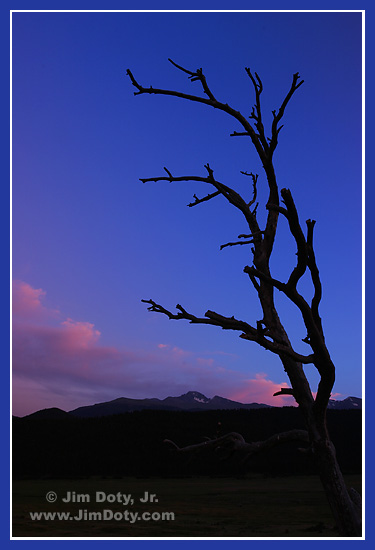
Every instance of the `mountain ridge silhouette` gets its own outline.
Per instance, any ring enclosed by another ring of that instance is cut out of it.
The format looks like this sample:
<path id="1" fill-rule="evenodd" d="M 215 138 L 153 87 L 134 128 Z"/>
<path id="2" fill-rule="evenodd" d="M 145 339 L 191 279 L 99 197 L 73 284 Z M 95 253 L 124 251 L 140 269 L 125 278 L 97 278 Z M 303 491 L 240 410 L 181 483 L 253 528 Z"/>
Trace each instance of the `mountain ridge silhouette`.
<path id="1" fill-rule="evenodd" d="M 42 409 L 21 418 L 37 417 L 54 418 L 72 417 L 89 418 L 108 416 L 130 412 L 145 410 L 190 411 L 249 409 L 274 408 L 283 408 L 260 403 L 242 403 L 225 398 L 216 395 L 212 398 L 208 398 L 203 394 L 197 391 L 190 391 L 177 397 L 169 396 L 164 399 L 154 398 L 136 399 L 121 397 L 110 401 L 98 403 L 91 405 L 79 407 L 68 412 L 56 407 Z M 343 400 L 336 400 L 330 399 L 328 409 L 342 410 L 345 409 L 362 409 L 362 399 L 350 396 Z"/>

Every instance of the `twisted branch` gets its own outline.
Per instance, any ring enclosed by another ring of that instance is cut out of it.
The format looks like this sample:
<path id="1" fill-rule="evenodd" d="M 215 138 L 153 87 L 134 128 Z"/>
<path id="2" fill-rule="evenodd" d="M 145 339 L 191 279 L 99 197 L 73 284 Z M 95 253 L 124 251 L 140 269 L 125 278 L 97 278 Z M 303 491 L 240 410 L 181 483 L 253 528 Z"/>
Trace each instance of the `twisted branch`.
<path id="1" fill-rule="evenodd" d="M 198 317 L 188 312 L 179 304 L 176 305 L 177 313 L 173 313 L 151 299 L 147 300 L 142 299 L 141 302 L 149 304 L 148 310 L 152 312 L 161 313 L 165 315 L 171 320 L 187 320 L 193 324 L 202 324 L 218 326 L 225 330 L 230 330 L 241 331 L 240 338 L 247 340 L 256 342 L 267 350 L 279 355 L 287 355 L 300 363 L 309 364 L 314 362 L 314 355 L 303 355 L 296 352 L 288 345 L 276 340 L 272 341 L 267 338 L 268 334 L 259 325 L 255 328 L 246 322 L 231 317 L 227 317 L 210 310 L 205 313 L 205 317 Z"/>
<path id="2" fill-rule="evenodd" d="M 306 240 L 301 227 L 297 211 L 290 190 L 286 189 L 281 189 L 281 195 L 286 208 L 269 204 L 267 206 L 268 209 L 276 210 L 284 215 L 288 221 L 290 230 L 297 244 L 297 265 L 293 270 L 286 285 L 281 287 L 276 284 L 274 286 L 288 295 L 299 307 L 302 305 L 305 312 L 307 303 L 303 300 L 301 295 L 297 292 L 296 287 L 298 282 L 308 268 L 310 272 L 312 281 L 314 288 L 314 295 L 312 299 L 310 308 L 314 324 L 323 338 L 323 333 L 320 315 L 319 314 L 319 306 L 322 295 L 322 288 L 319 273 L 316 262 L 313 246 L 313 232 L 315 224 L 315 220 L 307 220 L 307 235 Z M 310 344 L 310 335 L 304 341 Z M 310 331 L 310 327 L 306 325 L 307 330 Z M 288 290 L 289 294 L 285 291 Z"/>
<path id="3" fill-rule="evenodd" d="M 192 101 L 202 103 L 211 106 L 224 112 L 235 118 L 239 122 L 251 139 L 260 157 L 265 159 L 265 152 L 259 139 L 259 137 L 247 119 L 238 111 L 228 105 L 229 104 L 217 101 L 208 87 L 206 80 L 201 68 L 194 72 L 186 69 L 169 60 L 177 68 L 188 74 L 191 81 L 199 80 L 201 82 L 204 92 L 209 96 L 206 98 L 177 91 L 150 87 L 143 87 L 135 78 L 129 68 L 126 72 L 137 91 L 133 95 L 138 95 L 146 93 L 160 95 L 169 95 Z"/>
<path id="4" fill-rule="evenodd" d="M 311 306 L 312 313 L 316 324 L 318 326 L 323 338 L 323 332 L 321 320 L 319 313 L 319 305 L 321 300 L 322 294 L 322 287 L 320 279 L 319 271 L 316 262 L 315 255 L 313 247 L 313 232 L 316 221 L 310 219 L 306 221 L 307 227 L 307 264 L 310 271 L 313 284 L 314 288 L 314 295 L 312 299 Z"/>
<path id="5" fill-rule="evenodd" d="M 211 440 L 206 440 L 201 443 L 186 446 L 181 448 L 174 442 L 168 439 L 164 440 L 164 443 L 168 444 L 175 452 L 183 454 L 197 454 L 208 451 L 213 451 L 220 454 L 224 459 L 228 458 L 235 453 L 242 457 L 243 463 L 259 453 L 268 451 L 277 445 L 294 441 L 309 442 L 309 437 L 307 431 L 298 429 L 288 431 L 276 434 L 263 441 L 248 443 L 245 441 L 242 435 L 235 432 L 232 432 L 218 438 Z"/>
<path id="6" fill-rule="evenodd" d="M 308 258 L 306 242 L 303 232 L 300 225 L 298 215 L 291 193 L 289 189 L 282 189 L 281 192 L 282 199 L 286 206 L 288 214 L 287 218 L 289 223 L 289 227 L 297 245 L 297 264 L 290 276 L 287 285 L 293 288 L 296 288 L 298 282 L 305 272 L 307 265 L 307 258 Z"/>

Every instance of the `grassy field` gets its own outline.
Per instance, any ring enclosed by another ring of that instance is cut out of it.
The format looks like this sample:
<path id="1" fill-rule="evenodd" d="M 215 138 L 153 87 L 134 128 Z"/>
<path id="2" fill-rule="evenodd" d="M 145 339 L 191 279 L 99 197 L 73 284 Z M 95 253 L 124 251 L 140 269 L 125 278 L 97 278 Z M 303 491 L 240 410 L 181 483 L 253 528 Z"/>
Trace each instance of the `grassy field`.
<path id="1" fill-rule="evenodd" d="M 249 477 L 243 479 L 225 478 L 189 478 L 169 479 L 153 478 L 137 479 L 131 478 L 111 479 L 95 478 L 71 480 L 17 480 L 13 482 L 13 537 L 199 537 L 338 537 L 319 479 L 314 476 L 299 476 L 264 478 L 260 476 Z M 126 505 L 120 502 L 96 502 L 96 492 L 102 492 L 107 496 L 121 494 L 131 495 L 133 502 Z M 30 512 L 70 512 L 70 517 L 66 519 L 31 519 Z M 346 477 L 348 485 L 361 492 L 360 475 Z M 83 502 L 63 502 L 61 498 L 66 498 L 67 492 L 75 493 L 75 501 L 82 495 L 88 495 Z M 108 519 L 89 518 L 89 513 L 110 510 L 107 514 Z M 146 492 L 156 495 L 157 502 L 139 502 Z M 173 512 L 175 520 L 158 520 L 163 512 Z M 45 495 L 52 491 L 57 495 L 56 502 L 48 502 Z M 123 517 L 127 510 L 128 522 Z M 111 520 L 111 513 L 117 513 Z M 155 512 L 154 519 L 149 517 Z"/>

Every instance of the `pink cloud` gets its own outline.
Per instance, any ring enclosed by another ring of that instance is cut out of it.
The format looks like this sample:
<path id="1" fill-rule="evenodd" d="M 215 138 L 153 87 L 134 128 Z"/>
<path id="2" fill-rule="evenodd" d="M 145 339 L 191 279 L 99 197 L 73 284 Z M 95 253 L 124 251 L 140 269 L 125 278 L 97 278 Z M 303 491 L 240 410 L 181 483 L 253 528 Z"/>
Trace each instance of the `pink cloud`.
<path id="1" fill-rule="evenodd" d="M 331 395 L 331 399 L 342 399 L 344 397 L 343 394 L 336 392 L 337 393 L 332 393 Z"/>
<path id="2" fill-rule="evenodd" d="M 45 310 L 42 304 L 42 300 L 47 293 L 41 289 L 35 289 L 23 281 L 15 280 L 12 284 L 12 309 L 13 315 L 25 317 L 33 316 L 33 318 Z"/>
<path id="3" fill-rule="evenodd" d="M 97 342 L 100 336 L 100 332 L 94 328 L 93 324 L 86 322 L 73 321 L 72 319 L 68 318 L 67 320 L 62 322 L 61 325 L 63 327 L 65 334 L 65 344 L 75 350 L 79 348 L 87 349 L 95 343 Z"/>
<path id="4" fill-rule="evenodd" d="M 33 289 L 29 284 L 17 280 L 13 284 L 12 304 L 13 308 L 12 358 L 13 376 L 13 402 L 15 414 L 31 412 L 37 394 L 41 403 L 48 402 L 50 406 L 57 406 L 55 402 L 61 402 L 62 393 L 71 402 L 75 394 L 75 405 L 79 406 L 83 397 L 90 399 L 89 395 L 95 394 L 95 386 L 102 387 L 105 391 L 111 384 L 109 373 L 118 372 L 128 363 L 135 361 L 134 354 L 99 344 L 100 333 L 92 323 L 74 320 L 70 318 L 65 319 L 55 310 L 44 307 L 42 300 L 46 294 L 42 289 Z M 124 375 L 121 380 L 126 381 Z"/>
<path id="5" fill-rule="evenodd" d="M 274 393 L 278 392 L 281 388 L 285 388 L 289 387 L 286 382 L 276 383 L 269 379 L 267 374 L 263 373 L 257 373 L 253 379 L 243 379 L 242 386 L 239 390 L 232 393 L 230 398 L 237 401 L 246 403 L 249 402 L 255 402 L 268 404 L 276 406 L 296 405 L 296 403 L 292 396 L 274 396 Z"/>
<path id="6" fill-rule="evenodd" d="M 42 289 L 34 289 L 26 283 L 17 280 L 13 287 L 13 304 L 16 313 L 13 317 L 13 400 L 14 414 L 23 416 L 41 408 L 54 407 L 70 410 L 80 406 L 113 399 L 123 396 L 136 398 L 153 397 L 165 398 L 169 395 L 179 395 L 190 390 L 198 390 L 210 397 L 218 395 L 242 402 L 259 402 L 277 405 L 287 404 L 287 397 L 273 398 L 272 394 L 287 384 L 274 383 L 263 374 L 254 374 L 252 378 L 240 371 L 228 368 L 222 361 L 229 358 L 219 351 L 198 354 L 170 344 L 160 344 L 150 351 L 110 347 L 102 344 L 100 331 L 90 322 L 63 318 L 62 314 L 44 306 L 42 302 L 46 294 Z M 235 356 L 230 356 L 231 363 L 236 360 Z"/>

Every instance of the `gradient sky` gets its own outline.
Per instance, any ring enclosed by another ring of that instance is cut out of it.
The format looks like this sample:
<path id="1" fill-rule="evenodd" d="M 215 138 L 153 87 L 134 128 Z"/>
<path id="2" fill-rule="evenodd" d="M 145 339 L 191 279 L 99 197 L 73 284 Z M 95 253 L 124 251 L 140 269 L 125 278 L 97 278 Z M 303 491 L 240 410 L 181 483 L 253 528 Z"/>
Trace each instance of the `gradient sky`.
<path id="1" fill-rule="evenodd" d="M 141 84 L 201 94 L 198 83 L 192 83 L 167 61 L 168 57 L 191 70 L 202 67 L 214 95 L 249 116 L 254 100 L 253 89 L 244 69 L 247 65 L 261 76 L 264 87 L 262 98 L 265 124 L 270 123 L 290 86 L 293 73 L 298 72 L 305 81 L 288 105 L 274 160 L 279 186 L 291 188 L 301 220 L 317 219 L 314 238 L 323 287 L 321 311 L 328 346 L 338 372 L 333 394 L 340 399 L 350 395 L 361 396 L 362 379 L 361 332 L 361 225 L 362 178 L 361 169 L 361 13 L 13 13 L 13 21 L 13 389 L 13 413 L 20 416 L 52 405 L 66 410 L 120 397 L 165 397 L 193 390 L 246 402 L 258 401 L 275 405 L 290 404 L 290 397 L 272 397 L 273 392 L 289 384 L 279 359 L 256 344 L 239 339 L 237 332 L 173 321 L 149 311 L 139 300 L 151 298 L 172 310 L 178 302 L 199 317 L 208 309 L 252 323 L 261 318 L 256 293 L 242 269 L 252 261 L 248 247 L 219 248 L 246 230 L 242 216 L 221 197 L 192 208 L 186 208 L 195 193 L 200 197 L 210 191 L 202 183 L 140 183 L 139 178 L 163 175 L 164 165 L 175 175 L 205 175 L 203 165 L 208 161 L 218 179 L 251 197 L 251 186 L 240 170 L 259 172 L 259 219 L 266 200 L 265 176 L 249 139 L 229 137 L 230 132 L 241 130 L 233 119 L 206 106 L 171 97 L 135 95 L 125 69 L 130 68 Z M 272 266 L 274 275 L 285 280 L 295 263 L 295 246 L 281 218 Z M 298 352 L 309 353 L 309 348 L 301 340 L 306 334 L 297 311 L 278 295 L 281 317 Z M 318 378 L 309 365 L 305 369 L 314 391 Z"/>

